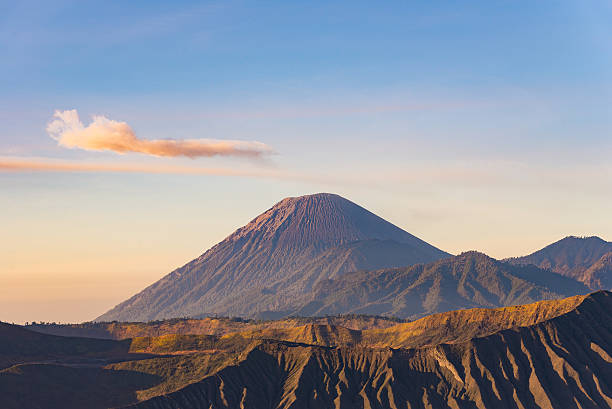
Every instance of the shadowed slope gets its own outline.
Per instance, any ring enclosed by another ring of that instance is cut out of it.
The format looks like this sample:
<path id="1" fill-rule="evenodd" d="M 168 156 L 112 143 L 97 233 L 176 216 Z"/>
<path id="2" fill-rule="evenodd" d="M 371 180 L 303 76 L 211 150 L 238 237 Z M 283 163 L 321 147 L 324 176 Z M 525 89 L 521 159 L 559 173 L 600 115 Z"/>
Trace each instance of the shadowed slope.
<path id="1" fill-rule="evenodd" d="M 92 359 L 111 356 L 124 357 L 128 355 L 130 342 L 121 342 L 108 340 L 67 337 L 63 337 L 39 333 L 27 330 L 19 326 L 0 322 L 0 369 L 19 363 L 66 358 L 77 358 Z"/>
<path id="2" fill-rule="evenodd" d="M 301 315 L 315 315 L 334 314 L 340 312 L 387 315 L 409 318 L 417 318 L 426 314 L 475 307 L 499 307 L 532 302 L 544 299 L 552 299 L 587 293 L 589 289 L 575 281 L 532 266 L 517 266 L 495 260 L 483 254 L 475 252 L 468 252 L 460 255 L 425 265 L 417 265 L 405 268 L 345 274 L 337 279 L 323 281 L 316 286 L 311 301 L 297 311 Z"/>
<path id="3" fill-rule="evenodd" d="M 148 354 L 134 354 L 129 351 L 132 342 L 56 336 L 34 332 L 15 325 L 0 323 L 0 407 L 7 409 L 85 408 L 100 409 L 119 406 L 137 401 L 136 390 L 153 387 L 161 379 L 155 375 L 136 372 L 104 369 L 103 365 L 115 361 L 147 358 Z"/>
<path id="4" fill-rule="evenodd" d="M 0 407 L 4 409 L 104 409 L 117 407 L 138 401 L 136 394 L 138 390 L 152 387 L 160 381 L 158 376 L 135 371 L 117 370 L 95 367 L 72 366 L 48 364 L 22 364 L 0 371 L 0 390 L 2 394 Z"/>
<path id="5" fill-rule="evenodd" d="M 611 260 L 612 243 L 595 236 L 582 238 L 570 236 L 545 247 L 527 256 L 508 259 L 507 261 L 514 264 L 532 264 L 541 268 L 551 270 L 564 276 L 573 278 L 584 283 L 592 289 L 612 289 L 612 264 Z"/>
<path id="6" fill-rule="evenodd" d="M 269 310 L 282 311 L 294 308 L 295 297 L 308 292 L 319 280 L 337 276 L 350 270 L 434 261 L 448 255 L 344 198 L 331 194 L 315 195 L 284 199 L 193 261 L 178 269 L 97 319 L 97 321 L 141 321 L 182 316 L 193 316 L 209 313 L 246 316 Z"/>
<path id="7" fill-rule="evenodd" d="M 91 353 L 102 352 L 101 363 L 57 357 L 49 362 L 22 363 L 0 371 L 0 388 L 3 392 L 3 407 L 12 408 L 88 407 L 99 408 L 127 405 L 133 408 L 294 408 L 492 408 L 612 408 L 612 293 L 602 291 L 589 295 L 496 309 L 475 309 L 443 313 L 384 329 L 357 331 L 331 325 L 311 324 L 294 328 L 270 328 L 221 336 L 165 334 L 159 337 L 143 337 L 121 342 L 60 337 L 34 333 L 15 326 L 2 326 L 5 343 L 0 355 L 5 358 L 21 342 L 25 351 L 32 345 L 40 345 L 46 351 L 66 351 L 76 345 L 91 346 Z M 100 351 L 100 345 L 128 347 L 131 355 L 118 356 L 111 347 Z"/>
<path id="8" fill-rule="evenodd" d="M 581 279 L 589 288 L 596 289 L 612 289 L 612 250 L 602 256 L 599 260 L 594 263 L 581 275 Z"/>
<path id="9" fill-rule="evenodd" d="M 144 409 L 185 409 L 205 407 L 224 408 L 380 408 L 424 408 L 481 409 L 558 408 L 579 409 L 612 408 L 612 295 L 601 291 L 586 297 L 563 301 L 563 305 L 541 304 L 525 307 L 524 313 L 536 316 L 524 319 L 529 322 L 548 316 L 552 317 L 528 326 L 505 329 L 487 336 L 453 344 L 441 344 L 417 349 L 331 348 L 275 341 L 266 341 L 256 346 L 236 363 L 176 392 L 147 400 L 130 407 Z M 520 310 L 499 312 L 508 319 L 507 324 L 517 320 L 522 322 Z"/>

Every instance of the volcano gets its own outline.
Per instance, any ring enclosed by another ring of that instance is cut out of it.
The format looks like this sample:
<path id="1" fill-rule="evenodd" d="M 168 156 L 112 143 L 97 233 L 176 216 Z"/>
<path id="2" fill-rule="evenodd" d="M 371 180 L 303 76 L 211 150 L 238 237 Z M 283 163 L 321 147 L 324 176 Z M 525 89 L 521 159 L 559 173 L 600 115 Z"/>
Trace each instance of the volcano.
<path id="1" fill-rule="evenodd" d="M 450 255 L 403 230 L 360 206 L 338 195 L 326 193 L 305 196 L 285 198 L 194 260 L 179 268 L 96 319 L 96 321 L 145 321 L 177 317 L 210 315 L 253 316 L 275 317 L 295 310 L 301 299 L 323 280 L 334 279 L 348 272 L 405 266 L 436 261 Z"/>

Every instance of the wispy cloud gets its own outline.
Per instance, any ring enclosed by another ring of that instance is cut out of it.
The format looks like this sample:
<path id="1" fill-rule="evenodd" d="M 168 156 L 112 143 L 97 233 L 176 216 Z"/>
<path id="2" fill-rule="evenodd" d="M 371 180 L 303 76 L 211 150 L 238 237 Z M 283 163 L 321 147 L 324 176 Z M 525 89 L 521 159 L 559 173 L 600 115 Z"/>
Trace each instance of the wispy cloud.
<path id="1" fill-rule="evenodd" d="M 239 168 L 190 166 L 181 164 L 175 162 L 163 163 L 149 161 L 144 163 L 130 162 L 97 162 L 77 160 L 54 159 L 37 157 L 0 156 L 0 173 L 26 173 L 31 172 L 50 173 L 121 173 L 144 174 L 193 175 L 266 179 L 332 185 L 363 185 L 363 181 L 355 178 L 309 172 L 302 172 L 276 168 Z"/>
<path id="2" fill-rule="evenodd" d="M 127 163 L 89 162 L 79 161 L 57 160 L 41 158 L 0 158 L 0 171 L 15 172 L 100 172 L 123 173 L 133 173 L 203 175 L 232 176 L 255 177 L 265 177 L 282 178 L 283 174 L 275 170 L 242 170 L 226 168 L 217 168 L 190 166 L 186 166 L 175 164 Z"/>
<path id="3" fill-rule="evenodd" d="M 183 156 L 190 158 L 220 156 L 238 156 L 255 158 L 272 153 L 272 149 L 266 145 L 260 142 L 225 140 L 193 139 L 187 140 L 161 139 L 148 140 L 138 138 L 130 126 L 125 122 L 114 121 L 103 116 L 93 116 L 92 122 L 86 126 L 82 123 L 76 110 L 58 111 L 54 113 L 54 119 L 47 125 L 47 132 L 62 146 L 94 151 L 111 151 L 121 154 L 133 152 L 156 156 L 174 157 Z"/>
<path id="4" fill-rule="evenodd" d="M 459 161 L 427 165 L 419 163 L 403 168 L 377 168 L 375 172 L 368 168 L 352 171 L 348 174 L 342 171 L 308 172 L 287 169 L 252 167 L 207 167 L 171 162 L 160 163 L 156 161 L 134 162 L 129 161 L 101 162 L 34 157 L 0 156 L 0 173 L 40 172 L 45 173 L 120 173 L 186 175 L 200 175 L 278 180 L 314 184 L 318 186 L 354 187 L 385 190 L 418 189 L 422 194 L 433 189 L 466 189 L 492 191 L 508 190 L 513 191 L 569 191 L 610 196 L 612 179 L 612 167 L 606 164 L 581 165 L 562 170 L 551 171 L 544 166 L 508 161 L 491 161 L 469 162 Z"/>

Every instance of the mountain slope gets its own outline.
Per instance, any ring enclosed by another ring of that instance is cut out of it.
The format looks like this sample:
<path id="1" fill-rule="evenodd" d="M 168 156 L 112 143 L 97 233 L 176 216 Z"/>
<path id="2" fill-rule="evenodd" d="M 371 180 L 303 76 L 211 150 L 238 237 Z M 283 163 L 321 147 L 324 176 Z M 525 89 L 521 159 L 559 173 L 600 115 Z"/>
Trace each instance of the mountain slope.
<path id="1" fill-rule="evenodd" d="M 220 336 L 232 333 L 271 329 L 294 328 L 310 324 L 321 325 L 339 326 L 350 329 L 360 330 L 390 327 L 405 321 L 388 317 L 357 315 L 340 315 L 336 316 L 316 317 L 293 317 L 280 320 L 250 320 L 227 318 L 174 319 L 141 323 L 101 322 L 89 322 L 78 324 L 35 323 L 25 326 L 29 330 L 46 334 L 75 337 L 81 337 L 119 340 L 138 337 L 153 337 L 168 334 L 178 334 L 213 335 Z"/>
<path id="2" fill-rule="evenodd" d="M 556 306 L 552 303 L 542 308 L 529 306 L 520 311 L 526 315 L 544 313 L 539 319 L 520 318 L 528 325 L 503 329 L 486 336 L 448 344 L 439 344 L 411 349 L 336 347 L 315 346 L 283 341 L 263 341 L 244 353 L 239 361 L 173 393 L 157 396 L 129 407 L 138 409 L 249 408 L 301 409 L 306 408 L 404 408 L 483 409 L 550 408 L 612 408 L 612 294 L 600 292 Z"/>
<path id="3" fill-rule="evenodd" d="M 612 250 L 602 256 L 599 260 L 592 264 L 581 276 L 581 280 L 591 289 L 612 289 Z"/>
<path id="4" fill-rule="evenodd" d="M 597 295 L 581 295 L 559 300 L 546 300 L 529 304 L 498 308 L 477 308 L 452 311 L 429 315 L 416 321 L 401 323 L 385 328 L 377 328 L 361 330 L 352 330 L 335 325 L 323 325 L 311 324 L 290 328 L 269 328 L 258 330 L 240 332 L 234 335 L 249 339 L 270 339 L 324 346 L 343 346 L 377 348 L 417 348 L 445 343 L 466 342 L 473 338 L 487 336 L 510 328 L 531 326 L 557 317 L 572 311 L 589 297 L 597 297 Z"/>
<path id="5" fill-rule="evenodd" d="M 97 339 L 91 339 L 72 337 L 64 337 L 39 333 L 27 330 L 19 326 L 0 322 L 0 369 L 8 367 L 16 363 L 32 362 L 42 359 L 46 360 L 65 357 L 80 357 L 84 359 L 93 359 L 99 356 L 123 356 L 129 353 L 129 342 L 125 342 Z"/>
<path id="6" fill-rule="evenodd" d="M 321 281 L 315 288 L 311 299 L 296 311 L 298 315 L 316 315 L 335 314 L 339 312 L 368 314 L 389 315 L 405 318 L 417 318 L 426 314 L 467 308 L 484 307 L 499 307 L 532 302 L 544 299 L 560 298 L 588 292 L 588 288 L 574 280 L 531 266 L 517 266 L 495 260 L 481 253 L 469 252 L 425 265 L 416 265 L 411 267 L 345 274 L 337 279 Z"/>
<path id="7" fill-rule="evenodd" d="M 359 206 L 339 196 L 331 194 L 318 194 L 284 199 L 193 261 L 178 269 L 98 318 L 97 321 L 142 321 L 181 316 L 193 316 L 208 313 L 244 316 L 267 310 L 281 311 L 293 309 L 295 297 L 311 290 L 312 286 L 322 279 L 332 278 L 355 269 L 387 267 L 433 261 L 449 255 L 415 237 Z"/>
<path id="8" fill-rule="evenodd" d="M 527 256 L 508 259 L 507 261 L 514 264 L 532 264 L 541 268 L 551 270 L 564 276 L 573 278 L 584 283 L 592 289 L 607 289 L 612 288 L 612 264 L 604 256 L 612 251 L 612 243 L 595 236 L 582 238 L 569 236 L 547 246 Z M 593 271 L 587 272 L 596 262 L 600 264 Z"/>
<path id="9" fill-rule="evenodd" d="M 0 371 L 0 388 L 3 408 L 99 408 L 118 407 L 167 409 L 176 408 L 271 408 L 275 409 L 328 408 L 450 408 L 455 409 L 516 408 L 612 408 L 612 293 L 601 291 L 588 295 L 495 309 L 477 309 L 446 312 L 384 329 L 352 330 L 329 324 L 259 330 L 222 336 L 165 334 L 157 337 L 142 337 L 121 341 L 84 339 L 37 334 L 15 326 L 1 326 L 0 361 L 18 360 Z"/>

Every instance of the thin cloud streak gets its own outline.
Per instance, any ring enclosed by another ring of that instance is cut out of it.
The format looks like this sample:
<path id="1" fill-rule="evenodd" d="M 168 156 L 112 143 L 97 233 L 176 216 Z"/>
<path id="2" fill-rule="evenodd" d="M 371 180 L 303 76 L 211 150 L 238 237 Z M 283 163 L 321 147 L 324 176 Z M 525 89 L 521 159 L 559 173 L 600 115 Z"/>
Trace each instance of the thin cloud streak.
<path id="1" fill-rule="evenodd" d="M 170 157 L 186 156 L 190 158 L 220 156 L 238 156 L 256 158 L 272 153 L 271 148 L 260 142 L 253 141 L 217 140 L 200 139 L 180 140 L 165 139 L 149 140 L 138 138 L 130 126 L 125 122 L 114 121 L 103 116 L 93 116 L 92 122 L 86 126 L 81 122 L 77 110 L 58 111 L 54 113 L 54 119 L 47 125 L 47 133 L 62 146 L 70 148 L 77 148 L 92 151 L 110 151 L 121 154 L 132 152 L 155 156 Z"/>
<path id="2" fill-rule="evenodd" d="M 255 178 L 312 183 L 322 185 L 346 187 L 351 186 L 383 190 L 403 188 L 429 188 L 433 186 L 450 188 L 495 189 L 526 189 L 531 188 L 563 191 L 570 190 L 609 196 L 612 168 L 606 165 L 578 166 L 574 168 L 552 172 L 543 167 L 509 161 L 484 161 L 477 163 L 454 162 L 427 167 L 417 164 L 413 168 L 401 169 L 378 169 L 376 176 L 368 171 L 347 174 L 340 172 L 317 173 L 275 168 L 271 169 L 208 167 L 191 166 L 174 163 L 161 164 L 155 163 L 73 161 L 33 157 L 26 158 L 20 157 L 0 156 L 0 172 L 114 173 L 189 175 L 202 175 Z"/>
<path id="3" fill-rule="evenodd" d="M 55 173 L 119 173 L 185 175 L 200 175 L 270 179 L 285 181 L 345 186 L 362 186 L 371 184 L 358 177 L 347 177 L 325 174 L 274 169 L 239 169 L 202 167 L 173 164 L 132 163 L 93 162 L 62 160 L 32 157 L 28 158 L 6 157 L 0 157 L 0 173 L 48 172 Z M 373 188 L 378 184 L 372 183 Z"/>
<path id="4" fill-rule="evenodd" d="M 349 180 L 345 181 L 324 176 L 273 169 L 237 169 L 188 166 L 177 164 L 124 163 L 92 162 L 57 160 L 42 158 L 26 158 L 0 157 L 0 172 L 12 172 L 17 173 L 30 172 L 85 173 L 116 173 L 186 175 L 220 176 L 269 179 L 289 181 L 300 181 L 310 183 L 323 183 L 332 184 L 353 183 Z"/>
<path id="5" fill-rule="evenodd" d="M 96 163 L 72 161 L 59 161 L 43 159 L 26 159 L 0 158 L 0 171 L 11 172 L 93 172 L 128 173 L 171 174 L 198 175 L 235 176 L 250 177 L 282 177 L 282 173 L 276 171 L 252 170 L 239 170 L 224 168 L 210 168 L 175 165 L 144 164 L 132 163 L 108 163 L 100 162 Z"/>

